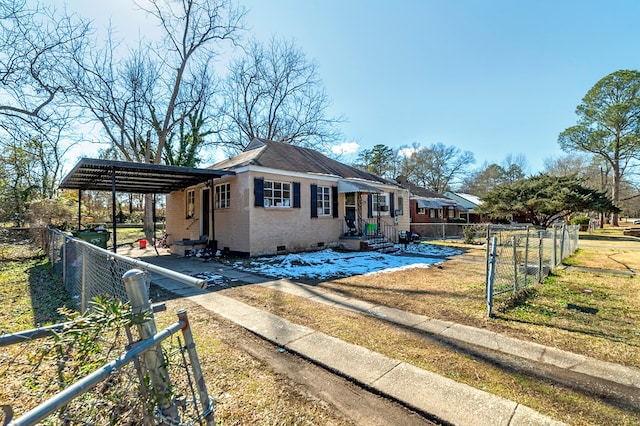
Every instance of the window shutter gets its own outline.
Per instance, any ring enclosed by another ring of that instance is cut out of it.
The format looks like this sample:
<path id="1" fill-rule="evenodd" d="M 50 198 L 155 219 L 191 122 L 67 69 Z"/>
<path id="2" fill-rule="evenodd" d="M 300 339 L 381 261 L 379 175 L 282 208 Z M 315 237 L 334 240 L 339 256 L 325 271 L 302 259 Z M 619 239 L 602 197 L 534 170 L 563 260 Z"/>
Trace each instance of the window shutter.
<path id="1" fill-rule="evenodd" d="M 338 216 L 338 187 L 336 186 L 332 186 L 332 214 L 333 218 L 337 218 Z"/>
<path id="2" fill-rule="evenodd" d="M 301 199 L 300 192 L 300 182 L 293 182 L 293 207 L 296 208 L 300 208 L 301 206 L 301 202 L 300 197 Z"/>
<path id="3" fill-rule="evenodd" d="M 254 178 L 254 191 L 255 201 L 254 206 L 257 207 L 264 207 L 264 179 L 262 178 Z"/>
<path id="4" fill-rule="evenodd" d="M 311 204 L 310 209 L 311 207 L 311 216 L 312 218 L 316 218 L 318 217 L 317 210 L 317 185 L 312 183 L 310 187 L 311 191 L 311 198 L 310 200 Z"/>
<path id="5" fill-rule="evenodd" d="M 390 192 L 389 197 L 389 208 L 391 217 L 395 217 L 395 196 L 394 192 Z"/>
<path id="6" fill-rule="evenodd" d="M 368 194 L 367 199 L 368 217 L 368 218 L 372 218 L 373 216 L 373 198 L 372 194 Z"/>

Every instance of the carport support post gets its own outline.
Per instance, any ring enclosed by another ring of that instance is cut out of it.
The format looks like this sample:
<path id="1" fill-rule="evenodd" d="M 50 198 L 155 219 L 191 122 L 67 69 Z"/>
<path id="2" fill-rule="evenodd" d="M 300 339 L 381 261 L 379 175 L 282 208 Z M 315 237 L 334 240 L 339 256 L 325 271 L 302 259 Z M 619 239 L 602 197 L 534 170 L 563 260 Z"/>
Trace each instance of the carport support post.
<path id="1" fill-rule="evenodd" d="M 81 227 L 81 203 L 82 191 L 80 188 L 78 191 L 78 231 L 80 231 Z"/>
<path id="2" fill-rule="evenodd" d="M 113 252 L 116 253 L 117 251 L 117 234 L 116 225 L 117 227 L 116 220 L 116 170 L 115 165 L 112 169 L 112 222 L 113 244 Z"/>

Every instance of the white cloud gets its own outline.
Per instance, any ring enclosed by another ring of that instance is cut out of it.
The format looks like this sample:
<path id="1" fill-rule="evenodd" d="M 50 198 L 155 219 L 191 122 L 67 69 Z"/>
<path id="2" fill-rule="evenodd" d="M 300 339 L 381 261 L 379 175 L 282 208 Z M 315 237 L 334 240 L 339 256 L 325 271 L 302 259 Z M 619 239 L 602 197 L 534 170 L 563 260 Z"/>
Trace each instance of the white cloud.
<path id="1" fill-rule="evenodd" d="M 331 151 L 336 155 L 349 155 L 357 153 L 361 146 L 356 142 L 345 142 L 331 147 Z"/>
<path id="2" fill-rule="evenodd" d="M 407 148 L 403 148 L 398 151 L 398 155 L 404 157 L 409 157 L 418 150 L 412 147 L 405 147 Z"/>

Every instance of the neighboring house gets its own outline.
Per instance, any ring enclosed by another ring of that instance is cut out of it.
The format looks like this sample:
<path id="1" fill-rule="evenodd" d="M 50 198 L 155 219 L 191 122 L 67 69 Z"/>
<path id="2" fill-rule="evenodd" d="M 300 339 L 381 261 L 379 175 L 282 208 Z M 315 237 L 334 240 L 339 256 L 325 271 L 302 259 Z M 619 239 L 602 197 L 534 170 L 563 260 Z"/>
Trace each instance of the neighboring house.
<path id="1" fill-rule="evenodd" d="M 460 213 L 468 211 L 454 200 L 436 192 L 418 185 L 409 181 L 406 176 L 400 176 L 395 179 L 400 186 L 409 190 L 410 194 L 410 218 L 412 224 L 429 223 L 442 223 L 452 219 L 460 218 Z"/>
<path id="2" fill-rule="evenodd" d="M 409 230 L 408 191 L 394 183 L 329 158 L 314 150 L 262 139 L 254 139 L 240 155 L 213 165 L 211 169 L 235 173 L 214 180 L 211 184 L 191 187 L 168 194 L 166 202 L 167 219 L 166 224 L 170 244 L 174 252 L 180 253 L 193 243 L 206 240 L 215 248 L 231 254 L 249 256 L 316 250 L 325 247 L 339 247 L 358 250 L 370 234 L 383 235 L 392 242 L 397 242 L 399 232 Z"/>
<path id="3" fill-rule="evenodd" d="M 483 203 L 481 199 L 474 195 L 458 192 L 446 192 L 444 195 L 449 198 L 454 200 L 467 211 L 460 216 L 466 219 L 468 223 L 479 223 L 484 221 L 484 216 L 477 212 L 477 208 Z"/>

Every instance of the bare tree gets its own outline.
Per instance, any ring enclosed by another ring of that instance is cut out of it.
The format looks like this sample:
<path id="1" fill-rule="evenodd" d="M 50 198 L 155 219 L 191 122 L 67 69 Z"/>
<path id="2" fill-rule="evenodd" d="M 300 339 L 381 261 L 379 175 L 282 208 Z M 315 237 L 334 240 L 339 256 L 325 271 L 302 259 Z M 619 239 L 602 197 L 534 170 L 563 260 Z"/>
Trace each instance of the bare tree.
<path id="1" fill-rule="evenodd" d="M 31 4 L 24 1 L 0 0 L 0 151 L 2 156 L 1 191 L 3 217 L 12 216 L 20 222 L 24 217 L 29 203 L 40 200 L 45 204 L 54 197 L 61 172 L 63 158 L 70 146 L 68 142 L 72 134 L 70 123 L 76 118 L 72 107 L 67 98 L 69 87 L 65 78 L 69 65 L 83 48 L 90 32 L 89 25 L 76 16 L 58 12 L 54 8 Z"/>
<path id="2" fill-rule="evenodd" d="M 60 106 L 54 101 L 65 93 L 66 88 L 61 77 L 65 66 L 82 47 L 89 32 L 89 25 L 74 16 L 56 14 L 56 10 L 37 6 L 33 8 L 28 6 L 26 1 L 0 0 L 0 115 L 5 118 L 19 119 L 30 125 L 37 125 L 40 121 L 47 120 Z"/>
<path id="3" fill-rule="evenodd" d="M 437 143 L 425 148 L 418 147 L 406 158 L 405 165 L 406 169 L 402 174 L 406 176 L 411 180 L 427 188 L 439 193 L 447 192 L 456 181 L 463 178 L 469 166 L 476 162 L 473 154 L 469 151 L 462 151 L 458 148 L 454 146 L 446 146 L 441 143 Z"/>
<path id="4" fill-rule="evenodd" d="M 150 0 L 138 3 L 139 7 L 155 18 L 164 35 L 158 44 L 146 44 L 131 52 L 128 59 L 120 61 L 112 55 L 115 49 L 111 36 L 109 43 L 87 62 L 78 61 L 79 68 L 75 78 L 76 94 L 81 103 L 101 125 L 110 142 L 124 158 L 130 161 L 160 164 L 164 148 L 172 133 L 191 115 L 202 112 L 207 100 L 214 95 L 212 83 L 214 79 L 211 62 L 219 53 L 222 42 L 236 43 L 242 29 L 244 11 L 233 4 L 231 0 Z M 145 231 L 147 238 L 152 239 L 152 198 L 150 194 L 145 200 Z"/>
<path id="5" fill-rule="evenodd" d="M 223 142 L 227 143 L 230 151 L 240 151 L 256 137 L 298 145 L 323 149 L 337 140 L 340 136 L 337 126 L 343 119 L 328 117 L 327 112 L 330 102 L 319 77 L 316 65 L 307 58 L 292 42 L 280 41 L 272 39 L 267 47 L 255 40 L 251 41 L 246 49 L 246 54 L 231 65 L 224 89 L 224 131 L 220 135 Z"/>

